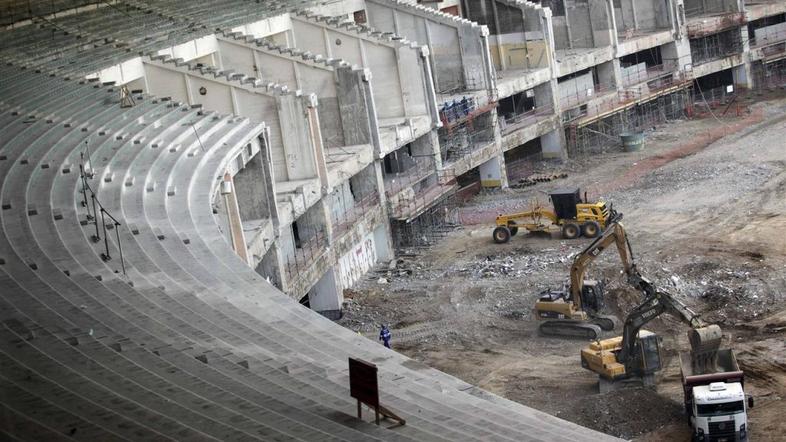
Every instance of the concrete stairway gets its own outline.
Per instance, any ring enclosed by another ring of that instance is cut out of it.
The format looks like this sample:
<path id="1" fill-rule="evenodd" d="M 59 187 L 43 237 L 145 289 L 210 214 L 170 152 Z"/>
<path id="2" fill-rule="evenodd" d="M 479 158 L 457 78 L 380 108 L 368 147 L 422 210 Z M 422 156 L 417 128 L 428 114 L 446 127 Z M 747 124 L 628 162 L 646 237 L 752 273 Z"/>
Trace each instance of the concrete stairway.
<path id="1" fill-rule="evenodd" d="M 118 87 L 68 79 L 3 64 L 0 75 L 0 304 L 0 437 L 11 440 L 72 439 L 95 440 L 574 440 L 601 439 L 605 436 L 489 394 L 449 376 L 423 366 L 355 334 L 298 305 L 263 280 L 231 251 L 215 220 L 210 204 L 225 170 L 240 158 L 247 144 L 265 128 L 246 119 L 217 115 L 161 98 L 135 95 L 136 107 L 120 108 Z M 407 418 L 407 426 L 382 427 L 354 418 L 355 404 L 348 394 L 347 356 L 360 357 L 380 365 L 381 401 Z M 106 211 L 122 223 L 105 231 L 99 225 L 100 242 L 91 240 L 96 231 L 83 201 L 80 159 L 89 157 L 92 176 L 87 182 Z M 121 269 L 119 245 L 122 249 L 126 274 Z M 102 259 L 107 242 L 111 259 Z"/>

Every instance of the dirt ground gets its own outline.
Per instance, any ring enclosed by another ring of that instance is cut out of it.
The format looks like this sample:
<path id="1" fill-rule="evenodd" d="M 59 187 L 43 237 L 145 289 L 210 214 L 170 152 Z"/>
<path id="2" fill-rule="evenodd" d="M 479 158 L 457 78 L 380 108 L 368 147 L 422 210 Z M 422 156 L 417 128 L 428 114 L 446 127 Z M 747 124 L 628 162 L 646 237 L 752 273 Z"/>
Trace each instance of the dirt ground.
<path id="1" fill-rule="evenodd" d="M 746 389 L 757 401 L 749 416 L 753 440 L 780 440 L 786 432 L 786 145 L 786 98 L 772 98 L 751 106 L 751 115 L 739 118 L 711 118 L 672 122 L 649 132 L 644 151 L 626 154 L 612 147 L 611 152 L 562 164 L 542 163 L 541 172 L 569 172 L 567 178 L 523 189 L 512 189 L 481 194 L 462 209 L 465 221 L 479 222 L 460 227 L 432 247 L 404 252 L 393 266 L 379 268 L 346 295 L 345 316 L 338 322 L 374 338 L 380 323 L 390 324 L 395 350 L 507 398 L 615 436 L 639 440 L 687 440 L 690 432 L 683 415 L 677 352 L 687 349 L 686 326 L 665 314 L 646 326 L 663 337 L 665 367 L 658 375 L 658 389 L 628 389 L 599 396 L 596 377 L 579 365 L 579 351 L 588 342 L 540 337 L 531 310 L 540 290 L 560 285 L 567 278 L 572 257 L 588 242 L 584 239 L 571 241 L 520 233 L 507 244 L 497 245 L 490 240 L 494 214 L 526 208 L 535 197 L 548 205 L 546 192 L 555 187 L 581 186 L 592 197 L 603 197 L 622 213 L 640 271 L 658 285 L 667 288 L 707 320 L 720 324 L 724 331 L 725 343 L 733 348 L 746 373 Z M 607 309 L 622 319 L 639 297 L 625 286 L 618 257 L 611 249 L 594 263 L 589 276 L 607 281 Z"/>

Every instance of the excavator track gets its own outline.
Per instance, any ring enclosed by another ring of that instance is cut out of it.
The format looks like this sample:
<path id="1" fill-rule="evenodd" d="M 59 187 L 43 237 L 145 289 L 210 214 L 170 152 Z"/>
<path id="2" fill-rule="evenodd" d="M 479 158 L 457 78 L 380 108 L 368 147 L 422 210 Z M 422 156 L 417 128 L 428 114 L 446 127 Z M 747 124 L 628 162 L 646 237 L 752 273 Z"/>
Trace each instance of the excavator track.
<path id="1" fill-rule="evenodd" d="M 589 339 L 598 339 L 601 335 L 602 331 L 601 327 L 595 324 L 583 322 L 551 320 L 542 323 L 539 327 L 539 332 L 545 336 L 550 336 L 569 337 Z"/>
<path id="2" fill-rule="evenodd" d="M 591 317 L 590 322 L 598 326 L 604 331 L 612 331 L 619 326 L 620 326 L 620 322 L 616 316 L 612 315 L 595 314 Z"/>

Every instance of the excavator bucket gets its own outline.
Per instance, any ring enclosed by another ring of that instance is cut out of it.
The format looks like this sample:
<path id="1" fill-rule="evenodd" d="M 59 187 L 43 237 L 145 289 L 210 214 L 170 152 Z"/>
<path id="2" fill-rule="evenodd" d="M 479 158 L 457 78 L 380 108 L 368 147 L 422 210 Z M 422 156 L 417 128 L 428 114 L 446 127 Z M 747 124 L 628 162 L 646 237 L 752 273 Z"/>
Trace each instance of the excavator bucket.
<path id="1" fill-rule="evenodd" d="M 692 365 L 697 372 L 713 372 L 716 370 L 718 353 L 722 339 L 722 332 L 719 326 L 714 324 L 704 327 L 691 329 L 688 333 L 691 349 Z"/>

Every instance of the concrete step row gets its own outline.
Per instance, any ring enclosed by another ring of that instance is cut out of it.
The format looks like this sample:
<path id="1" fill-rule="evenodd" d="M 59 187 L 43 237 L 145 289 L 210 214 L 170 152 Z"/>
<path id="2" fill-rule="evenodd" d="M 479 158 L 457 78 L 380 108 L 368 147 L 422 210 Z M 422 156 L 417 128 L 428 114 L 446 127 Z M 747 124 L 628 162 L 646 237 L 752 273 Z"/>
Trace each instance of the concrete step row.
<path id="1" fill-rule="evenodd" d="M 210 208 L 222 174 L 263 127 L 243 119 L 216 115 L 163 98 L 137 96 L 137 106 L 121 110 L 116 86 L 49 77 L 46 73 L 3 66 L 0 72 L 28 87 L 25 92 L 0 84 L 0 127 L 10 136 L 0 141 L 0 199 L 3 203 L 0 243 L 0 310 L 4 327 L 0 331 L 0 359 L 19 372 L 27 371 L 53 388 L 26 388 L 17 377 L 9 380 L 34 403 L 46 403 L 59 417 L 56 432 L 64 432 L 68 422 L 86 434 L 105 430 L 110 437 L 137 439 L 173 438 L 297 440 L 455 440 L 582 439 L 594 433 L 507 401 L 485 397 L 467 384 L 407 360 L 299 306 L 265 282 L 230 251 Z M 404 416 L 409 425 L 388 430 L 354 419 L 354 401 L 348 396 L 347 356 L 358 356 L 379 364 L 383 402 Z M 88 154 L 93 177 L 87 181 L 109 213 L 122 221 L 93 243 L 94 226 L 86 217 L 78 165 Z M 31 409 L 6 403 L 21 420 L 37 421 Z M 121 272 L 116 234 L 121 238 L 127 274 Z M 51 89 L 33 89 L 32 75 Z M 82 405 L 72 410 L 64 407 L 69 398 Z M 3 431 L 19 439 L 18 429 L 2 427 Z M 101 259 L 107 243 L 113 259 Z"/>

